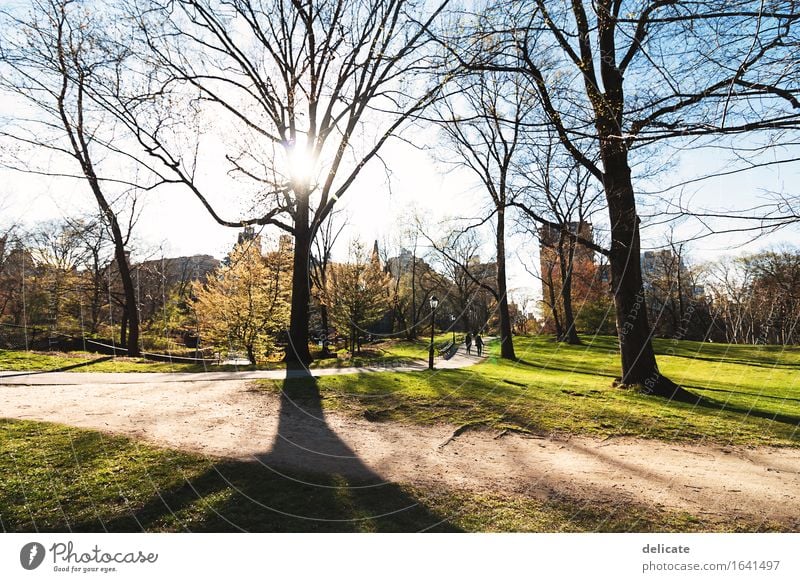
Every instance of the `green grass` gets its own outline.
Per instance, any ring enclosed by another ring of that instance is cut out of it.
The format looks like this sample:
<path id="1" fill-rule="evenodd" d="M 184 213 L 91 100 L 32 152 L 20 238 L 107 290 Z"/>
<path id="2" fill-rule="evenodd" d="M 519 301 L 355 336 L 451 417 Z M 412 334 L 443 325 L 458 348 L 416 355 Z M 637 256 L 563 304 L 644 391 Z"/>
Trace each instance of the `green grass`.
<path id="1" fill-rule="evenodd" d="M 461 424 L 481 423 L 500 430 L 508 427 L 536 433 L 588 434 L 599 437 L 632 436 L 666 440 L 748 445 L 800 445 L 800 349 L 778 349 L 656 340 L 661 371 L 703 399 L 698 405 L 680 403 L 611 387 L 619 365 L 615 338 L 601 337 L 584 346 L 559 345 L 546 336 L 514 339 L 519 362 L 498 359 L 496 343 L 489 347 L 490 358 L 486 363 L 460 370 L 319 378 L 318 383 L 326 406 L 377 421 L 394 420 L 424 424 L 439 423 Z M 280 382 L 263 381 L 266 390 L 280 390 Z"/>
<path id="2" fill-rule="evenodd" d="M 128 373 L 133 372 L 179 372 L 194 373 L 212 371 L 285 370 L 285 363 L 278 361 L 263 362 L 256 365 L 237 366 L 229 365 L 207 365 L 192 363 L 162 362 L 139 358 L 117 357 L 111 358 L 88 352 L 55 353 L 26 351 L 0 350 L 0 370 L 11 371 L 50 371 L 103 372 Z M 316 358 L 311 365 L 312 369 L 327 368 L 360 367 L 374 365 L 398 365 L 418 359 L 427 358 L 427 343 L 419 341 L 392 340 L 364 346 L 360 354 L 351 355 L 343 349 L 328 358 L 319 359 L 319 351 L 311 351 Z"/>
<path id="3" fill-rule="evenodd" d="M 204 371 L 202 365 L 158 362 L 141 358 L 133 358 L 121 357 L 112 358 L 95 353 L 87 352 L 47 352 L 0 350 L 0 370 L 13 371 L 64 371 L 87 372 L 165 372 L 188 371 Z"/>
<path id="4" fill-rule="evenodd" d="M 358 531 L 537 531 L 558 532 L 581 531 L 765 531 L 780 528 L 769 523 L 709 523 L 691 515 L 620 503 L 589 504 L 565 498 L 536 499 L 519 494 L 505 495 L 415 487 L 397 484 L 358 488 L 360 484 L 337 475 L 317 476 L 274 471 L 259 463 L 215 461 L 204 457 L 150 446 L 130 439 L 48 423 L 0 420 L 0 473 L 4 481 L 0 493 L 0 530 L 5 532 L 60 531 L 280 531 L 293 532 Z"/>
<path id="5" fill-rule="evenodd" d="M 58 353 L 8 350 L 0 350 L 0 370 L 17 371 L 36 371 L 56 369 L 81 364 L 86 364 L 100 357 L 96 354 L 90 354 L 86 352 Z"/>
<path id="6" fill-rule="evenodd" d="M 414 340 L 390 340 L 377 344 L 377 346 L 393 356 L 402 357 L 411 359 L 426 360 L 429 354 L 430 336 L 420 337 Z M 434 336 L 434 346 L 437 350 L 445 346 L 448 342 L 452 341 L 452 333 L 441 333 Z M 463 342 L 463 334 L 457 336 L 457 341 Z"/>

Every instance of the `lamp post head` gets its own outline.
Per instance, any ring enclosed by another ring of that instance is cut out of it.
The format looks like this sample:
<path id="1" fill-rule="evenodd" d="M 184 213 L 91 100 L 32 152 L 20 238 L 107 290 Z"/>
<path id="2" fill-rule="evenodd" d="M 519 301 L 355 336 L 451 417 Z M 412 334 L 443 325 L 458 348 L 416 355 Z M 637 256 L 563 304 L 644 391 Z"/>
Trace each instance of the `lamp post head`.
<path id="1" fill-rule="evenodd" d="M 437 309 L 439 303 L 439 299 L 434 295 L 432 295 L 429 301 L 431 309 L 433 310 Z"/>

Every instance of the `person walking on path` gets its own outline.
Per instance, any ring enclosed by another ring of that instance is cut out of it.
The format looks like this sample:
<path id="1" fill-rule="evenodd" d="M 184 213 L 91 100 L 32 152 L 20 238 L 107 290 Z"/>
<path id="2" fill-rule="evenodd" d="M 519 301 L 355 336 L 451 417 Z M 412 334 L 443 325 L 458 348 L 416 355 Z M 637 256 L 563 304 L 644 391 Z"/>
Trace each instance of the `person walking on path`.
<path id="1" fill-rule="evenodd" d="M 464 339 L 466 349 L 466 353 L 469 354 L 471 353 L 472 340 L 472 336 L 468 331 L 465 336 L 465 341 Z"/>
<path id="2" fill-rule="evenodd" d="M 479 357 L 482 356 L 482 351 L 484 343 L 480 335 L 476 334 L 474 339 L 477 351 L 477 354 Z"/>

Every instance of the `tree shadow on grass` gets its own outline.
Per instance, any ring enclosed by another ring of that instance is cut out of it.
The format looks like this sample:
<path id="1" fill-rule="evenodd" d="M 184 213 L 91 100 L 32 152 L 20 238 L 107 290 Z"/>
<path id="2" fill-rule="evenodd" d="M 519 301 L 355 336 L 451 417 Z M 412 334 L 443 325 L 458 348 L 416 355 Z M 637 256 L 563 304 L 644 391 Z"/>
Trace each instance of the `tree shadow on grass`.
<path id="1" fill-rule="evenodd" d="M 711 362 L 717 364 L 728 364 L 762 368 L 772 370 L 796 370 L 800 369 L 800 365 L 792 363 L 784 363 L 766 358 L 762 358 L 758 359 L 734 358 L 727 356 L 703 355 L 686 350 L 680 351 L 670 351 L 666 349 L 656 350 L 656 356 L 666 356 L 692 360 Z"/>
<path id="2" fill-rule="evenodd" d="M 429 509 L 409 491 L 389 482 L 366 466 L 348 444 L 342 441 L 326 420 L 316 379 L 308 373 L 302 374 L 292 371 L 283 382 L 278 428 L 272 447 L 249 462 L 229 461 L 212 463 L 204 472 L 171 489 L 159 491 L 141 507 L 110 521 L 90 521 L 72 526 L 73 531 L 149 531 L 168 530 L 225 532 L 240 531 L 296 532 L 419 531 L 455 532 L 460 530 Z"/>
<path id="3" fill-rule="evenodd" d="M 4 374 L 2 378 L 10 378 L 24 376 L 31 376 L 52 373 L 69 371 L 84 367 L 88 367 L 100 363 L 112 360 L 114 356 L 105 356 L 82 362 L 62 366 L 57 368 L 44 370 L 24 370 L 14 373 Z"/>
<path id="4" fill-rule="evenodd" d="M 685 388 L 690 388 L 695 390 L 726 393 L 731 394 L 735 394 L 756 399 L 766 399 L 790 402 L 800 402 L 800 398 L 794 398 L 786 396 L 774 395 L 767 394 L 717 388 L 705 387 L 689 385 L 684 385 Z"/>
<path id="5" fill-rule="evenodd" d="M 782 423 L 795 427 L 800 427 L 800 416 L 762 410 L 755 408 L 737 405 L 719 401 L 703 396 L 699 396 L 696 406 L 709 409 L 734 413 L 746 416 L 759 418 Z"/>
<path id="6" fill-rule="evenodd" d="M 772 369 L 800 369 L 800 363 L 780 360 L 786 357 L 787 346 L 732 344 L 718 344 L 690 342 L 677 342 L 667 339 L 655 339 L 654 348 L 657 355 L 671 356 L 696 360 L 702 360 L 717 363 L 742 365 Z M 795 348 L 791 347 L 787 350 L 794 352 Z"/>
<path id="7" fill-rule="evenodd" d="M 513 364 L 534 368 L 538 370 L 554 372 L 563 372 L 586 375 L 614 378 L 618 377 L 619 373 L 610 372 L 599 368 L 593 365 L 580 365 L 576 364 L 562 365 L 557 365 L 552 362 L 543 363 L 534 361 L 529 359 L 517 359 Z"/>

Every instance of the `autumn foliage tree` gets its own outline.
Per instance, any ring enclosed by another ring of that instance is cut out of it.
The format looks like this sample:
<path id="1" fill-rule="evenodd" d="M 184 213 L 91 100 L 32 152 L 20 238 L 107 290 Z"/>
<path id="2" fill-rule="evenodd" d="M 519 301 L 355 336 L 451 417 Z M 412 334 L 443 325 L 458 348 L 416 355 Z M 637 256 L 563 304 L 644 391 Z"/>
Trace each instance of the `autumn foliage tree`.
<path id="1" fill-rule="evenodd" d="M 341 334 L 347 329 L 351 353 L 360 349 L 359 336 L 366 333 L 368 326 L 381 318 L 389 307 L 390 276 L 382 270 L 377 256 L 369 256 L 363 244 L 356 241 L 351 244 L 350 261 L 346 263 L 329 265 L 330 272 L 325 299 L 334 325 Z"/>
<path id="2" fill-rule="evenodd" d="M 244 348 L 251 362 L 256 363 L 275 349 L 278 334 L 288 326 L 291 288 L 290 256 L 281 251 L 262 255 L 260 240 L 256 238 L 238 244 L 229 255 L 226 265 L 220 267 L 215 276 L 210 276 L 205 284 L 194 282 L 193 287 L 194 307 L 202 340 L 219 347 Z"/>

